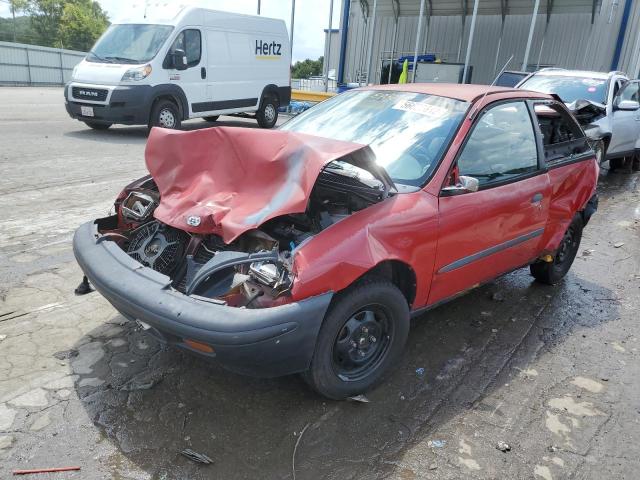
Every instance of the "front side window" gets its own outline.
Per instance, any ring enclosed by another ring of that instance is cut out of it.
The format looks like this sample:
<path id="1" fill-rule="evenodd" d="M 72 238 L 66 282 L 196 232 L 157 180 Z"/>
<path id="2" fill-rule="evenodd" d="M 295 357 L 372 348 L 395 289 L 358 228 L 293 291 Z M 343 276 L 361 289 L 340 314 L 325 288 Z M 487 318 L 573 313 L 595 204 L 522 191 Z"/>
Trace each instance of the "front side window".
<path id="1" fill-rule="evenodd" d="M 182 50 L 185 52 L 187 59 L 187 67 L 197 66 L 200 62 L 201 56 L 201 34 L 199 30 L 193 29 L 188 29 L 181 32 L 176 38 L 170 49 L 170 53 L 173 53 L 177 50 Z"/>
<path id="2" fill-rule="evenodd" d="M 435 169 L 469 106 L 467 102 L 439 96 L 411 92 L 376 90 L 355 90 L 338 95 L 317 105 L 287 122 L 281 129 L 368 145 L 375 154 L 377 163 L 384 168 L 395 183 L 413 186 L 422 186 Z"/>
<path id="3" fill-rule="evenodd" d="M 173 30 L 173 26 L 163 25 L 137 24 L 116 24 L 109 27 L 86 57 L 87 61 L 97 63 L 113 63 L 136 64 L 149 62 L 154 58 Z"/>
<path id="4" fill-rule="evenodd" d="M 631 82 L 621 91 L 618 101 L 622 101 L 627 100 L 633 101 L 640 102 L 640 83 L 636 82 Z"/>
<path id="5" fill-rule="evenodd" d="M 500 182 L 524 174 L 536 171 L 538 167 L 536 139 L 531 119 L 526 104 L 521 101 L 501 104 L 491 108 L 482 115 L 473 129 L 458 159 L 457 163 L 459 175 L 470 176 L 478 179 L 481 186 L 495 182 Z"/>
<path id="6" fill-rule="evenodd" d="M 552 94 L 557 94 L 565 103 L 570 104 L 577 100 L 582 99 L 588 100 L 602 104 L 606 103 L 607 91 L 607 81 L 602 79 L 583 77 L 575 77 L 560 75 L 553 75 L 537 74 L 532 76 L 521 84 L 518 88 Z"/>

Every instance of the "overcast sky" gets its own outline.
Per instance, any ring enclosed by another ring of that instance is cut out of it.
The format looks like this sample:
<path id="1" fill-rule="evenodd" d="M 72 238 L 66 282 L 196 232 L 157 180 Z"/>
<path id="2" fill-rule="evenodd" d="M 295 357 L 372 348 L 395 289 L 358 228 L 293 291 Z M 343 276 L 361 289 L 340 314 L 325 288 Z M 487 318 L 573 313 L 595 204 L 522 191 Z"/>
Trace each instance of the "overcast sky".
<path id="1" fill-rule="evenodd" d="M 328 27 L 329 6 L 330 0 L 296 0 L 293 59 L 295 61 L 307 58 L 315 59 L 324 54 L 324 29 Z M 196 4 L 209 8 L 240 13 L 255 14 L 257 10 L 257 0 L 179 0 L 174 3 L 191 4 Z M 284 19 L 289 27 L 291 8 L 291 0 L 261 0 L 261 15 Z M 144 4 L 144 0 L 98 0 L 112 20 L 121 16 L 125 16 L 127 11 L 140 6 Z M 334 0 L 333 20 L 332 27 L 338 29 L 339 23 L 341 0 Z M 10 13 L 8 4 L 0 1 L 0 16 L 9 17 Z M 172 2 L 165 0 L 148 0 L 149 5 L 157 4 L 164 5 Z"/>

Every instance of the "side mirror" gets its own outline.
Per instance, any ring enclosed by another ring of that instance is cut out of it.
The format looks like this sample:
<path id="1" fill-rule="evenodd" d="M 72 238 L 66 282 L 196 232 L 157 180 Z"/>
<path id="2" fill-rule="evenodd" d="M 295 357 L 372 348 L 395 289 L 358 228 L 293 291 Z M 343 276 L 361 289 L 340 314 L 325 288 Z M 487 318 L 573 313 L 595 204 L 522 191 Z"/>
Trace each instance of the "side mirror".
<path id="1" fill-rule="evenodd" d="M 636 101 L 632 100 L 622 100 L 616 105 L 616 109 L 618 110 L 629 111 L 634 111 L 639 109 L 640 107 L 640 103 Z"/>
<path id="2" fill-rule="evenodd" d="M 451 186 L 447 186 L 442 189 L 442 193 L 446 196 L 451 196 L 460 194 L 467 193 L 477 192 L 479 188 L 479 180 L 476 178 L 468 176 L 459 176 L 457 185 Z"/>
<path id="3" fill-rule="evenodd" d="M 170 53 L 172 57 L 172 65 L 174 69 L 179 70 L 187 70 L 187 60 L 185 51 L 181 49 L 177 49 Z"/>

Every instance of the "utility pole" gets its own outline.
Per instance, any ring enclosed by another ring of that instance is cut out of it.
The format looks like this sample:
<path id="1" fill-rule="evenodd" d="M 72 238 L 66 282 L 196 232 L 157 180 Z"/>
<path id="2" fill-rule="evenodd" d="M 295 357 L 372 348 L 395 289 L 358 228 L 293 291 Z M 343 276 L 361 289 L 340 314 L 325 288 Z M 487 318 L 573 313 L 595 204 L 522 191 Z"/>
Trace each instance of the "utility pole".
<path id="1" fill-rule="evenodd" d="M 330 0 L 329 18 L 328 29 L 326 39 L 326 58 L 323 59 L 326 66 L 325 70 L 324 87 L 324 92 L 328 92 L 329 72 L 331 53 L 332 26 L 333 6 L 333 0 Z"/>
<path id="2" fill-rule="evenodd" d="M 257 15 L 260 15 L 261 13 L 261 0 L 257 0 Z"/>
<path id="3" fill-rule="evenodd" d="M 10 0 L 10 6 L 12 14 L 13 24 L 13 42 L 16 43 L 17 41 L 16 27 L 15 8 L 14 0 Z"/>
<path id="4" fill-rule="evenodd" d="M 290 32 L 290 40 L 291 58 L 291 62 L 293 62 L 292 56 L 293 46 L 294 27 L 295 17 L 295 4 L 296 0 L 292 0 L 291 11 Z"/>

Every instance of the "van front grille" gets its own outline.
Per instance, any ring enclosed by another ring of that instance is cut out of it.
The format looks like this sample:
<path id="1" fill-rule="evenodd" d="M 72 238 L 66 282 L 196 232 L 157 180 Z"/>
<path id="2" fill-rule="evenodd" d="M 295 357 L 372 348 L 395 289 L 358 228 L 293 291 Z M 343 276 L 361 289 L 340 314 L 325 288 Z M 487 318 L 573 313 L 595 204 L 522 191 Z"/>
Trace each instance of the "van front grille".
<path id="1" fill-rule="evenodd" d="M 108 94 L 108 90 L 104 89 L 91 88 L 81 87 L 77 87 L 72 87 L 73 98 L 81 100 L 105 101 Z"/>

